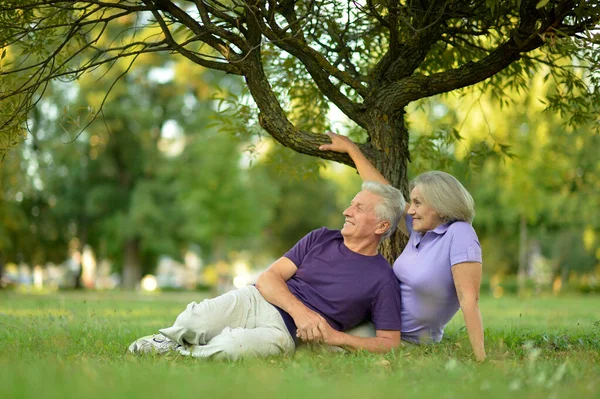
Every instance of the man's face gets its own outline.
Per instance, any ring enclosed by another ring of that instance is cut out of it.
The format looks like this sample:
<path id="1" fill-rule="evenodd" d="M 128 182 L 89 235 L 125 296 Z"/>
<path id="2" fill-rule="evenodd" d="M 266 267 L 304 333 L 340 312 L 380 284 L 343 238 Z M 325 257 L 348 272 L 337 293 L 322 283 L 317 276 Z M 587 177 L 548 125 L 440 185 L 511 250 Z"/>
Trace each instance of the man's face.
<path id="1" fill-rule="evenodd" d="M 346 238 L 358 239 L 363 238 L 371 238 L 381 223 L 375 214 L 374 207 L 381 200 L 379 196 L 368 191 L 361 191 L 355 196 L 350 205 L 343 213 L 345 217 L 345 222 L 341 231 L 342 235 Z"/>

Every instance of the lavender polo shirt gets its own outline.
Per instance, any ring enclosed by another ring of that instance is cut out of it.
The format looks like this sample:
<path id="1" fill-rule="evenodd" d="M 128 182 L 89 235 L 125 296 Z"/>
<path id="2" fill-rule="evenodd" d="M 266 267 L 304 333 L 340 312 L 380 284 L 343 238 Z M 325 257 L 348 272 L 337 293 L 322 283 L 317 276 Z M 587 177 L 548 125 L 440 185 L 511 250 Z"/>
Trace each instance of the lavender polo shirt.
<path id="1" fill-rule="evenodd" d="M 394 273 L 399 280 L 402 300 L 401 318 L 402 322 L 401 336 L 403 340 L 417 343 L 438 342 L 442 339 L 444 327 L 456 313 L 459 308 L 459 303 L 451 271 L 453 265 L 464 262 L 482 262 L 481 247 L 475 231 L 468 222 L 456 222 L 441 225 L 423 234 L 412 230 L 412 216 L 406 214 L 406 221 L 410 236 L 408 244 L 393 266 Z"/>
<path id="2" fill-rule="evenodd" d="M 401 308 L 399 286 L 390 265 L 380 254 L 373 256 L 365 256 L 352 251 L 345 246 L 343 238 L 339 230 L 330 230 L 324 227 L 313 231 L 304 237 L 290 250 L 284 256 L 292 261 L 299 269 L 286 283 L 291 293 L 309 308 L 323 316 L 335 330 L 344 331 L 368 320 L 372 320 L 377 330 L 401 330 L 400 312 Z M 278 307 L 292 337 L 296 340 L 296 327 L 290 315 Z"/>

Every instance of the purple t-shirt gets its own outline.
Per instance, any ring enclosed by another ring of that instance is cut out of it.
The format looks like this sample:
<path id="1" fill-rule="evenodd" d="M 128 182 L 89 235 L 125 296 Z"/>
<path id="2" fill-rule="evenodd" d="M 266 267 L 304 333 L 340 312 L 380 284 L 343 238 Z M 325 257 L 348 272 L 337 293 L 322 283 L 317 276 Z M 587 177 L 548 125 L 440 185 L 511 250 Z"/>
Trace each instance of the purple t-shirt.
<path id="1" fill-rule="evenodd" d="M 401 307 L 398 283 L 388 262 L 380 254 L 373 256 L 365 256 L 352 251 L 344 245 L 343 238 L 339 230 L 330 230 L 324 227 L 311 232 L 304 237 L 284 256 L 293 262 L 299 269 L 286 283 L 291 293 L 310 309 L 322 315 L 335 330 L 342 331 L 352 328 L 364 321 L 372 320 L 377 330 L 401 330 L 400 311 Z M 296 340 L 296 327 L 290 315 L 278 308 L 292 336 Z"/>
<path id="2" fill-rule="evenodd" d="M 393 270 L 400 283 L 402 302 L 401 318 L 402 322 L 401 338 L 414 343 L 439 342 L 443 335 L 443 329 L 459 309 L 459 303 L 451 271 L 453 265 L 464 262 L 482 262 L 481 247 L 475 231 L 468 222 L 456 222 L 441 225 L 425 234 L 412 231 L 412 216 L 406 214 L 406 223 L 411 236 L 401 256 L 394 262 Z"/>

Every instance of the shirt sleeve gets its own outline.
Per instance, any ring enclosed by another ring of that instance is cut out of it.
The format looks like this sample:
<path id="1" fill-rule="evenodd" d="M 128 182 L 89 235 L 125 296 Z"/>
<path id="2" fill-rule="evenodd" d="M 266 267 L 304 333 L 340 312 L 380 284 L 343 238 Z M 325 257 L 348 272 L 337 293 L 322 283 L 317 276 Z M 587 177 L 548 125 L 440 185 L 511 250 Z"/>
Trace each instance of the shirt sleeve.
<path id="1" fill-rule="evenodd" d="M 401 331 L 401 298 L 399 282 L 395 277 L 392 277 L 388 283 L 386 283 L 378 293 L 372 304 L 371 310 L 372 320 L 376 330 L 384 330 Z"/>
<path id="2" fill-rule="evenodd" d="M 482 253 L 480 244 L 476 232 L 470 224 L 465 222 L 455 222 L 452 226 L 452 239 L 450 249 L 450 256 L 451 266 L 465 262 L 477 262 L 482 263 Z"/>
<path id="3" fill-rule="evenodd" d="M 320 228 L 312 231 L 306 235 L 291 248 L 284 256 L 290 260 L 299 268 L 301 267 L 303 259 L 321 235 L 326 228 Z"/>

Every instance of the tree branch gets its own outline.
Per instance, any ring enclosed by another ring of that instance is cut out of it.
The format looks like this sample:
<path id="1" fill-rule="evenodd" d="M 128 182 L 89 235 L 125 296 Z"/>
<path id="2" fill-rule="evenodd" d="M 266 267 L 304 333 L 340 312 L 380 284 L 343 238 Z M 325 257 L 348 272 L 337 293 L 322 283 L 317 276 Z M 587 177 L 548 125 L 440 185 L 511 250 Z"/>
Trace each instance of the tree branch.
<path id="1" fill-rule="evenodd" d="M 374 100 L 380 104 L 384 104 L 388 112 L 403 108 L 409 103 L 418 99 L 454 90 L 475 84 L 495 75 L 520 58 L 522 54 L 543 46 L 545 33 L 559 27 L 569 9 L 568 5 L 562 4 L 558 12 L 553 15 L 553 19 L 542 21 L 542 25 L 536 29 L 536 24 L 539 20 L 536 6 L 537 0 L 523 0 L 521 10 L 523 17 L 519 25 L 513 32 L 510 39 L 499 46 L 487 56 L 476 62 L 469 62 L 460 67 L 427 76 L 422 74 L 414 75 L 401 79 L 386 87 L 383 87 Z"/>
<path id="2" fill-rule="evenodd" d="M 295 56 L 306 66 L 311 76 L 325 85 L 327 85 L 329 76 L 334 77 L 344 84 L 350 87 L 363 97 L 367 94 L 366 88 L 356 79 L 347 72 L 334 67 L 324 56 L 310 47 L 305 41 L 304 37 L 297 34 L 286 34 L 287 28 L 280 27 L 275 20 L 268 21 L 268 25 L 260 18 L 259 23 L 264 34 L 273 44 Z M 294 26 L 305 17 L 293 17 L 288 16 L 290 26 Z M 344 100 L 347 102 L 347 97 L 343 96 L 337 100 L 343 102 L 339 104 L 331 98 L 341 110 Z M 330 85 L 327 89 L 335 91 L 339 93 L 339 91 L 334 85 Z"/>
<path id="3" fill-rule="evenodd" d="M 302 62 L 320 90 L 339 108 L 354 121 L 361 126 L 366 127 L 366 121 L 364 120 L 361 106 L 351 101 L 330 81 L 330 77 L 334 77 L 356 90 L 359 95 L 366 96 L 366 89 L 360 82 L 355 80 L 348 72 L 342 71 L 334 67 L 320 54 L 304 43 L 299 39 L 287 34 L 273 21 L 268 27 L 261 18 L 255 18 L 263 34 L 274 44 L 278 47 L 288 52 Z"/>
<path id="4" fill-rule="evenodd" d="M 192 17 L 180 8 L 176 6 L 173 2 L 164 0 L 153 0 L 157 6 L 156 8 L 173 16 L 175 20 L 184 25 L 194 32 L 199 40 L 207 44 L 221 54 L 228 60 L 237 61 L 242 56 L 235 51 L 224 42 L 217 37 L 222 38 L 233 44 L 245 53 L 250 51 L 250 46 L 240 37 L 224 29 L 220 28 L 213 24 L 209 25 L 201 25 Z"/>
<path id="5" fill-rule="evenodd" d="M 199 57 L 193 52 L 186 49 L 184 44 L 178 44 L 171 34 L 169 28 L 162 18 L 160 14 L 157 10 L 153 9 L 152 12 L 160 26 L 165 36 L 166 40 L 170 45 L 173 50 L 179 53 L 185 57 L 198 64 L 201 65 L 206 61 Z M 236 65 L 227 63 L 223 63 L 217 68 L 212 69 L 219 69 L 224 70 L 230 73 L 241 75 L 242 73 Z M 194 40 L 198 38 L 199 37 L 195 37 Z M 192 40 L 187 41 L 191 42 Z"/>

